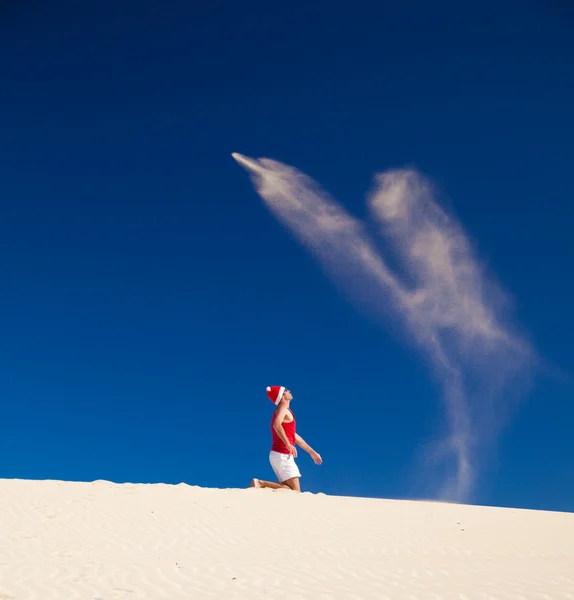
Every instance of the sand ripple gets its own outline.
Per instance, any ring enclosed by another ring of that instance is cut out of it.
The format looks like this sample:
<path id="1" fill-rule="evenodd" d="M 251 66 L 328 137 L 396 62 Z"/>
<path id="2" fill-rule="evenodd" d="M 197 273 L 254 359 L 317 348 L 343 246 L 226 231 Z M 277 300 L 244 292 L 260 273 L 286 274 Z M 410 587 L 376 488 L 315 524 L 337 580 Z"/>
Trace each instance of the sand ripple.
<path id="1" fill-rule="evenodd" d="M 427 503 L 343 498 L 308 494 L 274 493 L 267 490 L 215 490 L 186 486 L 115 484 L 107 482 L 79 483 L 43 481 L 0 480 L 0 600 L 164 600 L 202 599 L 237 600 L 261 598 L 307 600 L 574 600 L 574 514 L 569 514 Z"/>

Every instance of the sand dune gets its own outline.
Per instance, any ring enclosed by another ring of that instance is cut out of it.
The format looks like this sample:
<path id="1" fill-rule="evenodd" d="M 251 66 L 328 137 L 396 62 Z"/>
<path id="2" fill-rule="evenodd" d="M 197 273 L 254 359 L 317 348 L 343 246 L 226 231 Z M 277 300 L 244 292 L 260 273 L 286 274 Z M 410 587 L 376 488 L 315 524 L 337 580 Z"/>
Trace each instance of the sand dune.
<path id="1" fill-rule="evenodd" d="M 505 509 L 433 503 L 350 498 L 254 489 L 208 489 L 186 486 L 40 481 L 0 480 L 0 600 L 222 599 L 305 599 L 314 600 L 449 599 L 466 600 L 507 599 L 574 600 L 574 514 Z"/>

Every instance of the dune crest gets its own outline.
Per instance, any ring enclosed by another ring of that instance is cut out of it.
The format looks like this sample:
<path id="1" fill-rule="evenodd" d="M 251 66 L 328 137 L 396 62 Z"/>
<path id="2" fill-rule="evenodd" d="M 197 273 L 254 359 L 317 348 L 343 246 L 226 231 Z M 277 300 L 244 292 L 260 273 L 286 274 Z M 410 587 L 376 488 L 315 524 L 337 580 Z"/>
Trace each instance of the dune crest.
<path id="1" fill-rule="evenodd" d="M 207 489 L 188 485 L 89 483 L 50 481 L 0 480 L 0 523 L 3 534 L 0 539 L 0 600 L 113 600 L 253 599 L 366 600 L 396 599 L 519 600 L 574 600 L 574 514 L 482 507 L 441 503 L 336 497 L 319 494 L 270 493 L 255 489 Z"/>

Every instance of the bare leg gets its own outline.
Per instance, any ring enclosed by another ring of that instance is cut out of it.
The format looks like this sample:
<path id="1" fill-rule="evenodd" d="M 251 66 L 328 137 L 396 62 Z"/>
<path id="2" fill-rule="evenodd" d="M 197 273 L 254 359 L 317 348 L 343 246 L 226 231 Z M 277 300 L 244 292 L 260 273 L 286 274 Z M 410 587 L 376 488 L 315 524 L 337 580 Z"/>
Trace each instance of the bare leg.
<path id="1" fill-rule="evenodd" d="M 292 478 L 287 480 L 282 483 L 283 487 L 287 486 L 288 487 L 294 491 L 299 492 L 301 491 L 299 477 L 294 477 Z"/>
<path id="2" fill-rule="evenodd" d="M 259 488 L 282 489 L 292 489 L 291 486 L 279 483 L 271 482 L 258 479 L 254 478 L 249 486 L 250 487 Z"/>

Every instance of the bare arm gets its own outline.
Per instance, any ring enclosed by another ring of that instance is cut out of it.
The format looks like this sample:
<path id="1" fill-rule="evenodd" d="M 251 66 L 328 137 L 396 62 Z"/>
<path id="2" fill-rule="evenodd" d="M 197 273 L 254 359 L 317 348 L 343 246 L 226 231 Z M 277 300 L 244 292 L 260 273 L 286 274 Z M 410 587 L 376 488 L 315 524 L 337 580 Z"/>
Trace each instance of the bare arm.
<path id="1" fill-rule="evenodd" d="M 310 454 L 314 452 L 314 451 L 305 441 L 299 434 L 295 434 L 295 440 L 298 445 L 304 450 Z"/>
<path id="2" fill-rule="evenodd" d="M 283 428 L 282 424 L 287 411 L 286 406 L 281 406 L 275 411 L 275 416 L 273 422 L 273 427 L 276 432 L 280 438 L 295 457 L 297 456 L 296 448 L 292 446 L 287 437 Z"/>
<path id="3" fill-rule="evenodd" d="M 310 454 L 316 464 L 321 464 L 322 460 L 321 456 L 312 448 L 311 448 L 299 434 L 295 434 L 295 442 L 302 448 Z"/>

